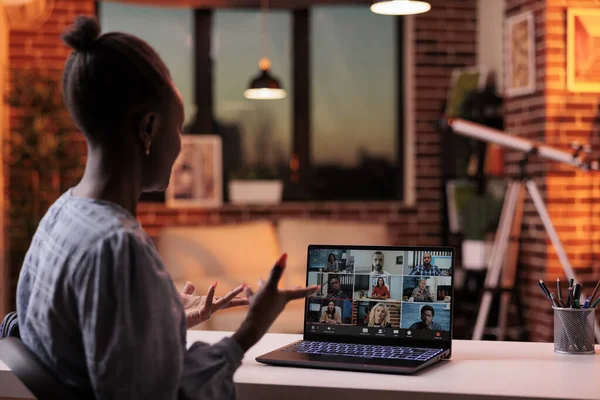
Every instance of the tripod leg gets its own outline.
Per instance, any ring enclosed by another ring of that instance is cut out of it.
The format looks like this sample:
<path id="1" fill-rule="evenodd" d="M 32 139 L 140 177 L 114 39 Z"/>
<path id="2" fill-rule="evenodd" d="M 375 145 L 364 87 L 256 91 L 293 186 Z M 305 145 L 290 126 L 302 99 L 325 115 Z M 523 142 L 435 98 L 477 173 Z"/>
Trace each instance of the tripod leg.
<path id="1" fill-rule="evenodd" d="M 575 274 L 553 225 L 544 203 L 537 187 L 533 180 L 529 180 L 527 183 L 527 187 L 537 211 L 541 219 L 545 229 L 551 241 L 568 279 L 572 279 L 576 280 Z M 596 319 L 595 324 L 595 330 L 596 340 L 600 343 L 600 328 Z M 580 301 L 584 301 L 584 297 L 582 292 Z"/>
<path id="2" fill-rule="evenodd" d="M 521 230 L 524 207 L 525 194 L 526 192 L 524 186 L 519 186 L 519 190 L 518 199 L 512 224 L 510 233 L 509 246 L 505 255 L 501 289 L 502 288 L 499 311 L 498 332 L 497 338 L 500 342 L 504 340 L 508 317 L 511 297 L 514 290 L 515 286 L 519 248 L 519 241 Z"/>
<path id="3" fill-rule="evenodd" d="M 484 291 L 478 313 L 473 334 L 473 340 L 481 340 L 491 304 L 492 300 L 492 290 L 497 287 L 500 274 L 502 267 L 502 261 L 506 250 L 514 213 L 522 183 L 519 181 L 511 181 L 508 186 L 500 218 L 499 227 L 497 231 L 493 246 L 488 269 L 486 276 Z"/>

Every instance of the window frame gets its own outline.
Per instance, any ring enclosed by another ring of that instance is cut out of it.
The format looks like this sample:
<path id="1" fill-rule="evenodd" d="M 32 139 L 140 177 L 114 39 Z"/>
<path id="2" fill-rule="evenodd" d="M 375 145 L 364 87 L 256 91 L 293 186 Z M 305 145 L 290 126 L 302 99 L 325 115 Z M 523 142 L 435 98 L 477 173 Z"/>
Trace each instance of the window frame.
<path id="1" fill-rule="evenodd" d="M 312 128 L 311 118 L 310 65 L 310 23 L 311 7 L 305 8 L 289 8 L 292 15 L 292 77 L 294 89 L 292 95 L 292 147 L 290 156 L 298 161 L 298 170 L 290 180 L 296 183 L 289 185 L 284 194 L 284 201 L 307 201 L 314 200 L 308 190 L 308 185 L 312 169 L 310 157 Z M 397 68 L 396 83 L 396 196 L 392 199 L 380 199 L 385 202 L 400 202 L 408 206 L 413 206 L 415 202 L 414 141 L 414 74 L 413 70 L 414 38 L 414 21 L 412 16 L 394 16 L 395 24 Z M 229 7 L 194 8 L 194 84 L 195 88 L 194 97 L 198 112 L 194 124 L 198 132 L 212 132 L 214 117 L 214 86 L 213 63 L 211 57 L 211 46 L 214 11 L 218 9 L 229 9 Z M 155 195 L 142 197 L 149 201 L 165 201 L 162 192 L 160 199 Z M 335 202 L 353 201 L 340 199 Z M 349 2 L 340 6 L 353 4 Z M 260 9 L 253 7 L 247 7 L 251 9 Z"/>

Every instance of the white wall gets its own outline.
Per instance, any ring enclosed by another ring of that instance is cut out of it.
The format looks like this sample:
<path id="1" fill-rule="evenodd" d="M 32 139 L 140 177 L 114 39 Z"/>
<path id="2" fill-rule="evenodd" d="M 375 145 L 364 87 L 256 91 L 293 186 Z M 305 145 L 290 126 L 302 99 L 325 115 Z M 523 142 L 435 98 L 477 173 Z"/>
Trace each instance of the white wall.
<path id="1" fill-rule="evenodd" d="M 504 86 L 503 44 L 503 27 L 505 4 L 505 0 L 478 0 L 477 22 L 478 34 L 477 61 L 478 66 L 485 66 L 495 72 L 498 91 L 502 94 Z"/>

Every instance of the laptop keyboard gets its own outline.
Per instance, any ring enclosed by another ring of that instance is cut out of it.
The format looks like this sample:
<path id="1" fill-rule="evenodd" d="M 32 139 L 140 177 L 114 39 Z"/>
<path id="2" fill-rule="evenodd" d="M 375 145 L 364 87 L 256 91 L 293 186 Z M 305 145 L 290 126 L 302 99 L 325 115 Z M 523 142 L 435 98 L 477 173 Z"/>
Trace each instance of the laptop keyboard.
<path id="1" fill-rule="evenodd" d="M 303 341 L 284 349 L 284 351 L 289 351 L 310 354 L 315 354 L 339 356 L 347 356 L 365 358 L 386 359 L 426 361 L 441 353 L 442 349 L 387 346 L 374 345 L 354 344 L 327 342 Z"/>

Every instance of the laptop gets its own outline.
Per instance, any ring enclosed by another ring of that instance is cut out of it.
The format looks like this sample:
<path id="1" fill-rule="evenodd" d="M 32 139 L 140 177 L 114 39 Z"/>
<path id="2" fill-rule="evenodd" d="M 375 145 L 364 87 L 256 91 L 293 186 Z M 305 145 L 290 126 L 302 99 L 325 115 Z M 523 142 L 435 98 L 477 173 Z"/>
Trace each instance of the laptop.
<path id="1" fill-rule="evenodd" d="M 453 312 L 453 277 L 454 249 L 450 247 L 418 247 L 309 245 L 308 249 L 307 272 L 307 285 L 320 284 L 322 289 L 305 300 L 303 339 L 255 358 L 259 362 L 272 365 L 404 374 L 411 374 L 451 356 Z"/>

